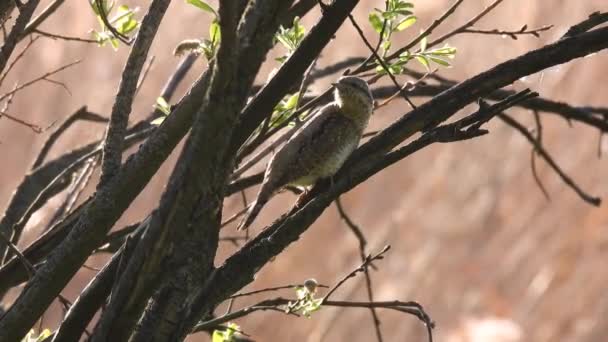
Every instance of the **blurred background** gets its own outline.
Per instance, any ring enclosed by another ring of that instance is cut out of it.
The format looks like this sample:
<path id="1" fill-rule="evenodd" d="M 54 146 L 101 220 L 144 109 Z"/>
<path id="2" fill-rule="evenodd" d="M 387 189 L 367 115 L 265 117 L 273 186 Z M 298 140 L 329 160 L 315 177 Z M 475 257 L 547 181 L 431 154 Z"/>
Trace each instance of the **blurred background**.
<path id="1" fill-rule="evenodd" d="M 533 179 L 530 164 L 531 147 L 521 135 L 495 119 L 487 126 L 491 134 L 465 142 L 433 145 L 387 169 L 341 198 L 346 210 L 368 238 L 368 252 L 378 251 L 387 243 L 393 247 L 372 273 L 375 300 L 414 300 L 422 304 L 437 324 L 434 334 L 437 341 L 457 342 L 502 341 L 606 341 L 608 337 L 608 212 L 605 206 L 595 208 L 582 201 L 541 159 L 537 161 L 538 172 L 551 198 L 547 201 Z M 109 115 L 128 50 L 123 45 L 119 49 L 43 38 L 37 41 L 3 84 L 5 93 L 16 82 L 22 83 L 77 59 L 83 62 L 53 77 L 68 86 L 69 91 L 49 83 L 39 83 L 15 95 L 9 113 L 44 127 L 71 114 L 82 105 L 105 116 Z M 525 24 L 530 28 L 553 24 L 554 28 L 537 38 L 525 36 L 515 40 L 498 36 L 458 35 L 447 42 L 458 49 L 452 68 L 441 68 L 438 75 L 462 81 L 498 63 L 558 39 L 571 26 L 595 11 L 608 9 L 604 0 L 506 0 L 477 25 L 484 29 L 516 30 Z M 331 285 L 360 264 L 357 241 L 332 205 L 301 239 L 259 273 L 250 290 L 317 279 L 322 284 Z M 324 308 L 309 319 L 289 317 L 275 312 L 256 313 L 237 322 L 255 341 L 375 341 L 375 335 L 369 310 Z M 574 122 L 572 126 L 556 115 L 542 113 L 545 146 L 562 168 L 587 192 L 604 198 L 608 194 L 607 157 L 598 158 L 598 149 L 607 153 L 597 131 Z M 180 60 L 171 53 L 180 40 L 207 36 L 210 16 L 181 0 L 173 2 L 163 22 L 151 53 L 156 58 L 135 102 L 130 121 L 136 122 L 148 115 L 164 83 Z M 510 88 L 521 89 L 528 87 L 545 97 L 575 105 L 608 106 L 608 54 L 604 52 L 524 78 Z M 0 168 L 0 207 L 4 207 L 51 131 L 40 134 L 0 118 L 0 153 L 5 167 Z M 40 28 L 53 33 L 90 38 L 89 31 L 98 25 L 86 1 L 68 1 Z M 425 327 L 412 316 L 379 310 L 385 341 L 425 341 Z M 345 23 L 319 60 L 319 68 L 352 56 L 367 56 L 367 51 L 351 24 Z M 178 153 L 174 154 L 115 227 L 141 220 L 156 204 Z M 393 40 L 393 46 L 403 45 L 447 9 L 452 1 L 413 1 L 419 22 Z M 60 139 L 50 158 L 103 136 L 104 124 L 78 124 Z M 492 1 L 466 1 L 436 32 L 436 37 L 464 23 Z M 34 239 L 64 198 L 58 195 L 31 219 L 22 247 Z M 282 194 L 265 208 L 252 229 L 253 234 L 293 204 L 294 195 Z M 409 109 L 401 99 L 375 113 L 369 130 L 380 130 Z M 336 300 L 367 300 L 364 278 L 360 276 L 348 282 L 332 297 Z M 366 17 L 374 7 L 383 8 L 384 0 L 365 0 L 356 9 L 355 16 L 374 42 L 375 38 Z M 95 272 L 82 268 L 62 295 L 73 300 Z M 57 302 L 45 316 L 44 327 L 55 327 L 62 316 Z M 179 95 L 207 65 L 201 57 L 180 88 Z M 515 108 L 508 113 L 533 128 L 533 113 Z M 332 76 L 313 83 L 311 93 L 322 93 L 332 80 Z M 226 200 L 225 216 L 240 208 L 240 196 Z M 236 249 L 232 244 L 222 244 L 217 264 Z M 302 20 L 308 30 L 319 17 L 319 11 L 313 11 Z M 88 266 L 101 267 L 108 258 L 102 255 L 89 259 Z M 270 58 L 258 80 L 264 81 L 276 63 Z M 127 5 L 147 7 L 148 1 L 124 0 Z M 237 307 L 258 301 L 260 297 L 235 301 Z M 188 341 L 207 341 L 205 333 L 191 336 Z M 6 299 L 11 302 L 17 292 L 13 290 Z M 246 191 L 251 200 L 256 189 Z M 282 296 L 294 296 L 288 290 Z M 427 99 L 415 98 L 417 104 Z"/>

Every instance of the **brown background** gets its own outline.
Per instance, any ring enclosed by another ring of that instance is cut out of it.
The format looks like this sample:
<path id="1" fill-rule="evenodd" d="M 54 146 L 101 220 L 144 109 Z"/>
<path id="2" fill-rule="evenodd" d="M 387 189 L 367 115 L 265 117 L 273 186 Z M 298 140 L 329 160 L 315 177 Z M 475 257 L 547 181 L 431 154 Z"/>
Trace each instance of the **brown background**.
<path id="1" fill-rule="evenodd" d="M 415 300 L 423 304 L 438 325 L 434 335 L 438 341 L 608 341 L 608 266 L 608 211 L 585 204 L 541 160 L 538 171 L 552 198 L 548 202 L 535 184 L 530 171 L 530 145 L 517 133 L 496 120 L 488 125 L 492 134 L 472 141 L 430 147 L 392 167 L 342 197 L 349 212 L 368 237 L 370 251 L 377 251 L 388 242 L 393 248 L 373 276 L 376 300 Z M 84 59 L 81 64 L 54 77 L 68 86 L 72 95 L 57 86 L 42 82 L 16 95 L 9 112 L 43 127 L 63 118 L 85 103 L 92 111 L 108 115 L 128 50 L 122 46 L 118 52 L 93 45 L 44 39 L 38 41 L 2 87 L 5 92 L 17 81 L 23 82 L 76 59 Z M 557 39 L 571 25 L 594 11 L 608 9 L 604 0 L 511 0 L 505 2 L 477 26 L 484 28 L 516 29 L 527 23 L 530 28 L 554 23 L 555 27 L 538 39 L 526 36 L 515 41 L 494 36 L 460 35 L 448 41 L 459 50 L 452 69 L 441 69 L 439 74 L 454 79 L 465 79 L 500 62 Z M 357 241 L 341 221 L 332 206 L 294 246 L 261 271 L 252 289 L 297 282 L 313 277 L 325 284 L 332 284 L 358 264 Z M 237 322 L 258 341 L 374 341 L 374 333 L 369 312 L 363 309 L 341 310 L 326 307 L 310 319 L 286 317 L 278 313 L 258 313 Z M 559 163 L 586 191 L 604 198 L 608 192 L 608 183 L 605 179 L 608 163 L 597 157 L 598 132 L 575 123 L 572 128 L 563 120 L 550 114 L 543 114 L 545 145 Z M 545 96 L 576 105 L 608 106 L 608 60 L 606 51 L 585 59 L 560 66 L 517 82 L 515 89 L 529 87 Z M 153 68 L 135 102 L 132 123 L 147 115 L 163 83 L 178 61 L 170 52 L 179 40 L 206 35 L 209 16 L 180 1 L 173 2 L 151 52 L 156 58 Z M 0 171 L 0 201 L 3 207 L 49 133 L 36 134 L 3 118 L 0 122 L 0 155 L 4 164 Z M 70 1 L 41 28 L 53 32 L 84 37 L 97 24 L 85 2 Z M 385 341 L 424 341 L 424 328 L 415 318 L 391 312 L 380 312 Z M 156 204 L 172 166 L 168 161 L 116 227 L 142 218 Z M 322 67 L 348 56 L 367 54 L 350 23 L 344 25 L 319 62 Z M 415 1 L 419 23 L 404 34 L 395 38 L 394 45 L 403 44 L 446 8 L 452 1 Z M 52 153 L 53 157 L 70 146 L 84 144 L 103 135 L 102 125 L 80 124 L 68 133 Z M 491 1 L 466 1 L 438 32 L 442 33 L 465 22 Z M 291 205 L 294 197 L 283 195 L 269 204 L 253 227 L 254 231 Z M 403 102 L 398 102 L 374 116 L 371 129 L 381 128 L 408 110 Z M 333 299 L 366 300 L 361 276 L 348 282 Z M 30 240 L 60 202 L 60 195 L 32 218 L 27 236 Z M 64 294 L 72 300 L 94 272 L 82 269 Z M 383 1 L 362 1 L 354 14 L 367 29 L 367 13 L 374 7 L 382 7 Z M 532 127 L 532 113 L 513 109 L 510 114 Z M 44 326 L 54 326 L 60 317 L 56 303 L 45 319 Z M 313 85 L 313 92 L 321 92 L 332 79 L 324 79 Z M 224 244 L 217 263 L 234 250 L 231 245 Z M 303 20 L 309 29 L 318 16 L 316 11 Z M 205 67 L 201 60 L 187 78 L 187 82 Z M 240 198 L 228 199 L 229 211 L 238 207 Z M 92 266 L 103 266 L 104 258 L 97 257 L 87 263 Z M 147 6 L 146 1 L 128 1 L 130 5 Z M 203 334 L 188 340 L 207 340 Z M 259 79 L 265 80 L 270 65 Z"/>

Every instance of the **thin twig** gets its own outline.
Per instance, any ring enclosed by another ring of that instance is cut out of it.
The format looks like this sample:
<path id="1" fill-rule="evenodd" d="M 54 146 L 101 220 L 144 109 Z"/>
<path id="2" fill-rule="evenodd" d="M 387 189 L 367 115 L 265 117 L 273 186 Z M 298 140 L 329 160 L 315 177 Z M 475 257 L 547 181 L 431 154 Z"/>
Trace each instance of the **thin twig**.
<path id="1" fill-rule="evenodd" d="M 81 63 L 81 60 L 76 60 L 76 61 L 66 64 L 44 74 L 36 78 L 24 83 L 18 87 L 12 90 L 11 91 L 0 96 L 0 101 L 17 92 L 38 82 L 43 80 L 47 80 L 47 78 L 64 70 L 80 63 Z"/>
<path id="2" fill-rule="evenodd" d="M 537 150 L 535 148 L 531 148 L 531 170 L 535 181 L 545 197 L 550 202 L 550 197 L 539 176 L 537 172 L 536 163 Z M 543 129 L 541 120 L 538 111 L 534 110 L 533 112 L 535 121 L 536 129 L 536 139 L 542 146 Z"/>
<path id="3" fill-rule="evenodd" d="M 345 222 L 347 226 L 353 233 L 357 239 L 359 243 L 359 247 L 360 255 L 363 262 L 366 257 L 365 250 L 366 244 L 367 246 L 367 241 L 359 226 L 355 224 L 352 220 L 348 215 L 342 205 L 340 197 L 337 197 L 335 201 L 336 207 L 341 218 Z"/>
<path id="4" fill-rule="evenodd" d="M 450 16 L 452 15 L 463 1 L 464 0 L 457 0 L 454 4 L 447 9 L 438 19 L 434 20 L 432 24 L 415 38 L 409 43 L 403 47 L 397 50 L 386 58 L 388 60 L 394 59 L 402 53 L 411 49 L 415 46 L 426 37 L 427 37 L 442 23 Z M 371 68 L 366 68 L 359 71 L 369 70 Z M 430 47 L 432 45 L 428 44 L 426 45 Z"/>
<path id="5" fill-rule="evenodd" d="M 0 85 L 2 84 L 7 76 L 13 68 L 22 58 L 29 49 L 39 38 L 40 37 L 35 37 L 31 39 L 30 39 L 26 45 L 22 50 L 8 66 L 6 70 L 2 75 L 0 78 Z"/>
<path id="6" fill-rule="evenodd" d="M 50 4 L 43 10 L 33 19 L 29 22 L 22 33 L 22 37 L 23 37 L 31 33 L 41 24 L 63 4 L 66 0 L 55 0 Z"/>
<path id="7" fill-rule="evenodd" d="M 19 13 L 9 33 L 5 38 L 3 44 L 0 48 L 0 73 L 4 70 L 7 63 L 21 37 L 24 30 L 40 1 L 41 0 L 29 0 L 28 2 L 19 7 Z"/>
<path id="8" fill-rule="evenodd" d="M 155 60 L 155 56 L 151 56 L 151 57 L 148 62 L 144 69 L 143 73 L 136 87 L 135 93 L 134 97 L 135 96 L 138 94 L 141 87 L 145 81 L 148 75 L 149 71 L 150 71 Z"/>
<path id="9" fill-rule="evenodd" d="M 332 294 L 344 284 L 348 280 L 353 277 L 358 273 L 363 271 L 374 261 L 383 259 L 383 255 L 390 249 L 390 245 L 386 245 L 380 252 L 375 255 L 368 255 L 360 266 L 348 274 L 333 286 L 323 298 L 321 304 L 322 305 L 327 301 L 328 301 Z"/>
<path id="10" fill-rule="evenodd" d="M 506 30 L 490 29 L 492 30 L 477 29 L 473 27 L 462 30 L 461 34 L 462 33 L 468 33 L 488 35 L 492 35 L 507 36 L 514 40 L 518 40 L 517 36 L 527 35 L 531 35 L 537 38 L 541 37 L 539 33 L 551 29 L 554 25 L 548 25 L 533 29 L 527 29 L 527 25 L 525 25 L 518 30 Z"/>
<path id="11" fill-rule="evenodd" d="M 418 79 L 414 82 L 407 82 L 398 90 L 396 92 L 381 103 L 376 105 L 375 110 L 376 110 L 387 105 L 391 102 L 403 91 L 408 91 L 408 92 L 413 90 L 430 75 L 432 75 L 439 69 L 434 69 L 434 70 L 426 72 L 422 77 Z"/>
<path id="12" fill-rule="evenodd" d="M 435 46 L 452 37 L 475 25 L 478 21 L 484 17 L 505 0 L 495 0 L 495 1 L 463 25 L 448 33 L 433 41 L 428 43 L 427 46 L 430 47 Z"/>
<path id="13" fill-rule="evenodd" d="M 56 40 L 60 40 L 78 42 L 93 44 L 97 44 L 98 42 L 97 40 L 85 38 L 76 37 L 63 35 L 49 32 L 38 29 L 35 29 L 33 32 L 37 33 L 39 36 L 37 37 L 45 37 Z"/>
<path id="14" fill-rule="evenodd" d="M 365 249 L 367 242 L 359 226 L 355 224 L 351 218 L 348 215 L 342 205 L 340 197 L 337 197 L 335 202 L 340 216 L 357 238 L 359 242 L 359 250 L 361 261 L 365 262 L 366 257 L 365 253 Z M 373 303 L 374 299 L 371 276 L 368 269 L 365 267 L 364 272 L 366 284 L 366 289 L 369 301 Z M 380 321 L 375 309 L 371 308 L 370 310 L 376 334 L 378 341 L 383 341 L 380 325 Z M 375 268 L 374 263 L 370 263 L 370 268 Z"/>
<path id="15" fill-rule="evenodd" d="M 108 121 L 108 119 L 98 114 L 88 111 L 87 107 L 83 106 L 67 117 L 49 136 L 43 145 L 34 162 L 32 165 L 31 169 L 34 169 L 42 165 L 51 148 L 64 133 L 75 123 L 80 120 L 98 123 L 104 123 Z"/>
<path id="16" fill-rule="evenodd" d="M 34 132 L 38 134 L 42 133 L 45 129 L 38 125 L 34 124 L 28 122 L 18 118 L 15 116 L 3 111 L 0 111 L 0 118 L 5 117 L 10 120 L 14 122 L 18 123 L 29 128 Z"/>
<path id="17" fill-rule="evenodd" d="M 254 295 L 262 293 L 278 291 L 279 290 L 288 289 L 292 289 L 298 287 L 305 286 L 302 284 L 289 284 L 291 285 L 286 285 L 274 287 L 271 287 L 253 291 L 248 292 L 238 293 L 229 297 L 230 299 L 235 298 Z M 322 288 L 329 288 L 329 287 L 325 285 L 317 284 L 317 287 Z"/>
<path id="18" fill-rule="evenodd" d="M 24 266 L 28 275 L 28 278 L 32 278 L 35 273 L 36 272 L 34 267 L 29 261 L 21 252 L 18 248 L 18 247 L 13 244 L 4 234 L 0 233 L 0 238 L 13 253 L 14 253 Z"/>
<path id="19" fill-rule="evenodd" d="M 550 155 L 544 148 L 521 123 L 520 123 L 506 114 L 499 114 L 498 117 L 508 125 L 514 128 L 526 138 L 534 147 L 537 152 L 554 170 L 564 182 L 578 194 L 580 198 L 586 202 L 595 206 L 599 206 L 601 203 L 601 199 L 590 195 L 583 191 L 557 164 Z"/>
<path id="20" fill-rule="evenodd" d="M 107 30 L 111 32 L 114 37 L 122 42 L 127 45 L 131 45 L 133 41 L 127 36 L 117 31 L 114 27 L 109 21 L 108 17 L 108 13 L 105 12 L 105 8 L 103 4 L 103 0 L 95 0 L 95 5 L 99 12 L 98 16 L 101 20 Z"/>
<path id="21" fill-rule="evenodd" d="M 354 18 L 350 13 L 349 15 L 349 19 L 351 23 L 357 31 L 360 37 L 382 67 L 399 91 L 402 96 L 413 110 L 417 107 L 413 103 L 409 98 L 402 88 L 402 87 L 398 82 L 388 66 L 387 66 L 385 62 L 378 54 L 374 49 L 374 48 L 369 42 L 365 36 L 362 30 L 357 23 Z"/>
<path id="22" fill-rule="evenodd" d="M 99 161 L 99 156 L 95 156 L 85 163 L 78 175 L 75 178 L 74 176 L 67 195 L 61 206 L 57 208 L 53 216 L 49 221 L 44 231 L 47 231 L 53 227 L 57 223 L 71 212 L 74 206 L 91 180 L 96 167 Z"/>

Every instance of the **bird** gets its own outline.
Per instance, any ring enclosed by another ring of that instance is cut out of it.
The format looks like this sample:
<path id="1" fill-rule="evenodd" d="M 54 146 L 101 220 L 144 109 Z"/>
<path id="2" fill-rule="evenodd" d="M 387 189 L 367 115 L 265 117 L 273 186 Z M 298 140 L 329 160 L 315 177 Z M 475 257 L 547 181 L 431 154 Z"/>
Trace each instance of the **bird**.
<path id="1" fill-rule="evenodd" d="M 272 156 L 266 168 L 263 180 L 255 201 L 249 208 L 237 229 L 241 230 L 249 227 L 265 205 L 275 193 L 288 185 L 305 188 L 314 185 L 318 180 L 331 177 L 339 170 L 350 155 L 358 146 L 373 111 L 374 102 L 372 94 L 366 81 L 356 76 L 343 76 L 335 83 L 331 83 L 334 87 L 334 101 L 323 107 Z"/>

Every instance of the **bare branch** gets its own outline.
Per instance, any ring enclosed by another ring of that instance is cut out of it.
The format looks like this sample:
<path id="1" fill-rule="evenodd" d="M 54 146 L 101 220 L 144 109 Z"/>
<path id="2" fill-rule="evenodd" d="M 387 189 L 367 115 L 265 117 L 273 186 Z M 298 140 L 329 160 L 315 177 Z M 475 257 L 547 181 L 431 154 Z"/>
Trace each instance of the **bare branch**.
<path id="1" fill-rule="evenodd" d="M 49 77 L 71 67 L 80 63 L 81 63 L 81 60 L 76 60 L 76 61 L 68 63 L 55 69 L 44 74 L 29 81 L 22 84 L 11 91 L 0 96 L 0 101 L 1 101 L 14 94 L 40 81 L 44 80 L 48 80 L 48 76 Z"/>
<path id="2" fill-rule="evenodd" d="M 5 245 L 16 255 L 18 259 L 24 266 L 27 271 L 29 279 L 30 278 L 35 274 L 35 269 L 34 267 L 29 261 L 13 243 L 4 234 L 0 233 L 0 238 Z"/>
<path id="3" fill-rule="evenodd" d="M 52 147 L 63 134 L 75 123 L 80 120 L 100 123 L 104 123 L 108 121 L 107 118 L 93 112 L 89 112 L 86 106 L 83 106 L 66 118 L 49 136 L 43 145 L 31 168 L 34 169 L 41 165 Z"/>
<path id="4" fill-rule="evenodd" d="M 492 35 L 507 36 L 514 40 L 518 40 L 518 36 L 527 35 L 531 35 L 537 38 L 541 37 L 539 33 L 552 29 L 553 25 L 548 25 L 533 29 L 527 29 L 527 25 L 523 25 L 519 30 L 508 30 L 490 29 L 492 30 L 477 29 L 473 27 L 462 30 L 461 34 L 462 33 L 470 33 L 488 35 Z"/>
<path id="5" fill-rule="evenodd" d="M 4 43 L 0 49 L 0 73 L 4 70 L 10 57 L 12 54 L 15 47 L 19 41 L 26 26 L 33 14 L 40 0 L 31 0 L 19 8 L 19 14 L 7 37 L 5 38 Z"/>
<path id="6" fill-rule="evenodd" d="M 544 148 L 531 134 L 524 126 L 512 118 L 504 114 L 500 114 L 499 118 L 507 124 L 515 129 L 520 133 L 531 143 L 538 154 L 548 163 L 564 182 L 578 194 L 580 198 L 591 205 L 598 206 L 601 204 L 601 199 L 590 195 L 585 192 L 561 169 L 546 150 Z"/>
<path id="7" fill-rule="evenodd" d="M 0 118 L 4 117 L 12 121 L 29 128 L 30 129 L 35 133 L 39 134 L 43 132 L 44 132 L 45 129 L 40 126 L 36 124 L 30 123 L 6 112 L 2 111 L 0 111 Z"/>
<path id="8" fill-rule="evenodd" d="M 429 42 L 427 46 L 430 47 L 435 46 L 456 35 L 473 26 L 480 20 L 488 14 L 505 0 L 495 0 L 492 3 L 479 13 L 461 26 L 450 32 L 438 38 L 433 41 Z"/>
<path id="9" fill-rule="evenodd" d="M 77 42 L 93 44 L 98 44 L 98 41 L 93 39 L 74 37 L 60 34 L 52 33 L 38 29 L 32 30 L 40 36 L 56 40 L 60 40 Z"/>
<path id="10" fill-rule="evenodd" d="M 151 45 L 171 0 L 155 0 L 151 4 L 147 14 L 143 18 L 140 28 L 124 68 L 118 90 L 112 110 L 104 141 L 100 185 L 105 185 L 117 173 L 121 166 L 122 146 L 134 97 L 136 93 L 137 85 Z M 107 21 L 106 14 L 101 0 L 96 0 L 97 7 L 104 22 L 112 32 L 117 35 Z M 118 34 L 117 38 L 122 37 Z"/>
<path id="11" fill-rule="evenodd" d="M 48 5 L 45 9 L 40 12 L 40 14 L 30 21 L 25 28 L 22 34 L 22 38 L 29 34 L 33 32 L 51 15 L 56 12 L 59 7 L 66 1 L 64 0 L 53 0 L 53 2 Z"/>

